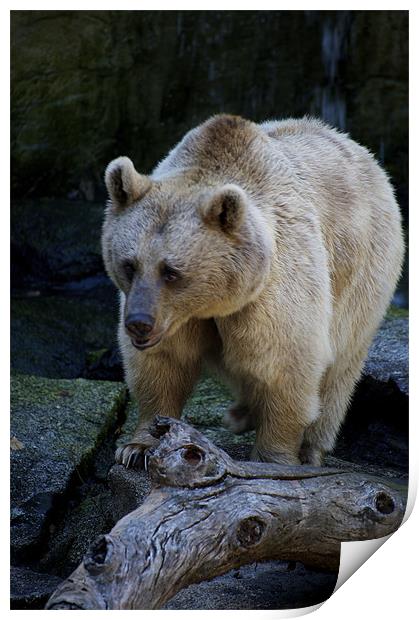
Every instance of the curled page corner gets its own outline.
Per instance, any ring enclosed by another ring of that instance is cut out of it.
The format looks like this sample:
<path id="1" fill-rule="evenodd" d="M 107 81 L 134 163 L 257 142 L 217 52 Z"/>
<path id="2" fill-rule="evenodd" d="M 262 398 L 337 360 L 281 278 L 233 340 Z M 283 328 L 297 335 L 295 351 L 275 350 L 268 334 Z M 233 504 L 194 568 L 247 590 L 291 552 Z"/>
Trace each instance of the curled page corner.
<path id="1" fill-rule="evenodd" d="M 411 514 L 416 501 L 418 488 L 418 480 L 411 475 L 409 478 L 408 490 L 408 494 L 406 508 L 402 523 L 402 525 L 407 521 Z M 409 466 L 411 472 L 415 471 L 412 461 Z"/>
<path id="2" fill-rule="evenodd" d="M 397 533 L 398 529 L 394 532 L 382 538 L 363 541 L 341 542 L 341 550 L 339 571 L 337 581 L 332 595 L 393 535 Z M 413 483 L 409 480 L 407 504 L 404 516 L 400 528 L 407 521 L 412 511 L 416 500 L 417 490 L 417 485 Z"/>
<path id="3" fill-rule="evenodd" d="M 341 550 L 339 571 L 337 581 L 334 589 L 333 594 L 373 555 L 393 534 L 390 534 L 381 538 L 363 541 L 359 541 L 341 542 Z"/>

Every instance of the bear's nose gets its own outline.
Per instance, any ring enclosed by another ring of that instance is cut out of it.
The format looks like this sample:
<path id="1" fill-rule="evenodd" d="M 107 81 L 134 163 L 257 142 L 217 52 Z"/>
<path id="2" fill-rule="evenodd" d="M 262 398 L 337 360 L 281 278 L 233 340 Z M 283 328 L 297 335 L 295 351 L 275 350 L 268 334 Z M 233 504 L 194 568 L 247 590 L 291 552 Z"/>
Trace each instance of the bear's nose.
<path id="1" fill-rule="evenodd" d="M 154 326 L 154 318 L 147 314 L 141 313 L 137 313 L 129 315 L 125 318 L 125 327 L 128 333 L 136 337 L 144 338 L 151 332 Z"/>

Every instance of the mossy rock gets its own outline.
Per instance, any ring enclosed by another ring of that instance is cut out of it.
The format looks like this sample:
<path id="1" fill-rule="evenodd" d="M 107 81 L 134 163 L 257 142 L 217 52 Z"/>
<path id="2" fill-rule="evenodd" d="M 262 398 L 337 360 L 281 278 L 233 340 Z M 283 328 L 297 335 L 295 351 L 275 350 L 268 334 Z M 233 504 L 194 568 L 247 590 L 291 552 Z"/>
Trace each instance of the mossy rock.
<path id="1" fill-rule="evenodd" d="M 406 308 L 402 308 L 395 305 L 391 305 L 388 310 L 386 315 L 386 319 L 399 318 L 408 318 L 409 316 L 409 310 Z"/>
<path id="2" fill-rule="evenodd" d="M 28 554 L 42 540 L 49 518 L 67 492 L 73 478 L 84 472 L 112 425 L 115 424 L 126 397 L 124 384 L 83 380 L 56 380 L 16 374 L 11 377 L 11 460 L 12 554 L 19 559 L 23 553 Z"/>
<path id="3" fill-rule="evenodd" d="M 363 374 L 383 383 L 387 383 L 392 380 L 397 386 L 401 393 L 407 396 L 409 392 L 408 375 L 408 352 L 409 324 L 408 313 L 404 310 L 391 307 L 389 315 L 382 324 L 374 339 L 369 351 L 367 360 L 365 364 Z"/>
<path id="4" fill-rule="evenodd" d="M 110 491 L 98 485 L 89 485 L 89 494 L 76 506 L 72 506 L 58 525 L 50 529 L 50 535 L 48 543 L 48 548 L 40 563 L 42 570 L 46 569 L 60 575 L 64 578 L 79 565 L 90 544 L 100 535 L 108 533 L 115 524 L 115 515 L 112 504 Z M 111 460 L 109 466 L 113 465 Z"/>
<path id="5" fill-rule="evenodd" d="M 11 609 L 43 609 L 52 592 L 57 588 L 61 581 L 60 578 L 54 575 L 36 572 L 26 567 L 11 567 L 10 579 L 11 587 L 10 597 Z"/>

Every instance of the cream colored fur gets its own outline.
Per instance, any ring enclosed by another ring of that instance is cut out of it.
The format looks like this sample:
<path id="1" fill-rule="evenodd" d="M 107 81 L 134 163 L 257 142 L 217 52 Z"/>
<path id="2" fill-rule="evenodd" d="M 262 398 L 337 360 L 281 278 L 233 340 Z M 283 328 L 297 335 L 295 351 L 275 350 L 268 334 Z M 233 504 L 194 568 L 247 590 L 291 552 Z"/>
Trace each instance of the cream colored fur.
<path id="1" fill-rule="evenodd" d="M 178 418 L 204 364 L 217 370 L 235 390 L 238 402 L 226 421 L 237 432 L 256 427 L 255 459 L 286 463 L 321 463 L 322 456 L 333 448 L 370 344 L 394 292 L 402 264 L 403 244 L 399 211 L 389 179 L 370 153 L 347 136 L 313 119 L 273 121 L 258 125 L 235 116 L 216 116 L 187 134 L 147 179 L 135 172 L 129 159 L 121 157 L 108 167 L 106 181 L 110 197 L 103 232 L 103 257 L 109 274 L 121 291 L 121 320 L 119 336 L 127 383 L 139 404 L 140 422 L 132 441 L 116 455 L 123 464 L 153 442 L 145 430 L 155 413 Z M 125 304 L 135 288 L 146 293 L 156 320 L 156 331 L 164 334 L 160 344 L 141 352 L 133 346 L 123 326 Z M 159 267 L 164 259 L 182 272 L 182 283 L 171 286 L 161 281 Z M 132 282 L 128 282 L 122 267 L 126 260 L 136 263 Z M 124 185 L 124 199 L 120 202 L 114 188 Z"/>

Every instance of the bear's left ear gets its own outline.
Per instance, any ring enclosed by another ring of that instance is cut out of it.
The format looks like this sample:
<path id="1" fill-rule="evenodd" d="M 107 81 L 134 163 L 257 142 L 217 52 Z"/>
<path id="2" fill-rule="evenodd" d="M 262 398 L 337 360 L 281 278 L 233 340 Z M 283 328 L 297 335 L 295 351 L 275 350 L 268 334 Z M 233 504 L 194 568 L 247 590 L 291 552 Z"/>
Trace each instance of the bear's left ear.
<path id="1" fill-rule="evenodd" d="M 105 182 L 108 193 L 113 205 L 116 210 L 121 210 L 143 197 L 151 187 L 151 181 L 145 176 L 140 174 L 136 171 L 132 162 L 128 157 L 123 156 L 111 161 L 107 167 L 105 173 Z"/>
<path id="2" fill-rule="evenodd" d="M 244 220 L 245 215 L 247 208 L 247 198 L 245 193 L 240 187 L 233 184 L 229 184 L 218 189 L 204 206 L 202 210 L 202 216 L 205 223 L 212 227 L 216 227 L 226 233 L 234 233 L 240 226 Z"/>

